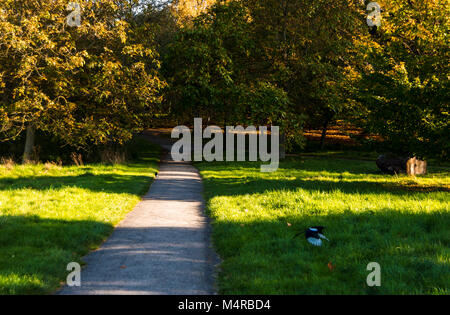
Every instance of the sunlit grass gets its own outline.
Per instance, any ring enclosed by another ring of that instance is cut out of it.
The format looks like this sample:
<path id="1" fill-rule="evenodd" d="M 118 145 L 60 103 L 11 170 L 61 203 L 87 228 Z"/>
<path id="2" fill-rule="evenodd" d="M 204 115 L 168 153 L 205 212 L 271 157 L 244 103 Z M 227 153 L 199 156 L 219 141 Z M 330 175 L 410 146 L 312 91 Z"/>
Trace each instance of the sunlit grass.
<path id="1" fill-rule="evenodd" d="M 213 239 L 218 252 L 223 260 L 219 281 L 220 293 L 229 294 L 448 294 L 450 285 L 450 174 L 449 169 L 431 167 L 429 175 L 413 178 L 404 175 L 394 176 L 379 174 L 374 162 L 306 158 L 302 160 L 294 159 L 282 163 L 277 173 L 260 173 L 259 163 L 204 163 L 198 164 L 205 182 L 205 192 L 208 211 L 213 220 Z M 295 232 L 314 225 L 326 226 L 325 234 L 332 240 L 319 248 L 311 246 L 303 237 L 292 239 Z M 367 287 L 366 278 L 369 273 L 366 269 L 368 262 L 378 262 L 382 269 L 382 287 Z"/>
<path id="2" fill-rule="evenodd" d="M 159 157 L 159 148 L 140 141 L 142 157 L 137 161 L 122 165 L 87 165 L 83 167 L 69 166 L 60 167 L 41 165 L 18 165 L 11 168 L 0 166 L 0 294 L 48 293 L 57 288 L 67 275 L 66 267 L 69 262 L 81 262 L 81 257 L 91 249 L 96 248 L 110 234 L 114 227 L 140 200 L 140 196 L 147 191 L 156 171 Z"/>

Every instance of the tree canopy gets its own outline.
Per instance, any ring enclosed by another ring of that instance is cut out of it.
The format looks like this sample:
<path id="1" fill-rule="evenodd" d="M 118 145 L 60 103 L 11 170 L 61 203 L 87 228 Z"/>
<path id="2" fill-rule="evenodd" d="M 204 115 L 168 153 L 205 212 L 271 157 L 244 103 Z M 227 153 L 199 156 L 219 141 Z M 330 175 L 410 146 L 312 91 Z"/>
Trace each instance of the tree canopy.
<path id="1" fill-rule="evenodd" d="M 440 156 L 447 159 L 450 150 L 449 107 L 449 67 L 448 14 L 446 7 L 449 1 L 439 1 L 425 0 L 423 1 L 379 1 L 385 9 L 382 26 L 378 34 L 367 48 L 365 61 L 367 65 L 358 82 L 358 91 L 356 98 L 362 105 L 360 125 L 369 132 L 381 135 L 391 149 L 403 153 L 420 156 Z"/>
<path id="2" fill-rule="evenodd" d="M 145 121 L 152 118 L 161 99 L 160 90 L 164 85 L 164 81 L 160 80 L 158 70 L 160 66 L 157 50 L 136 40 L 138 36 L 130 26 L 127 15 L 129 3 L 125 1 L 117 1 L 83 2 L 82 20 L 79 27 L 71 27 L 65 22 L 70 11 L 66 11 L 68 1 L 60 0 L 45 2 L 29 0 L 21 1 L 1 0 L 0 23 L 0 74 L 1 82 L 0 99 L 1 131 L 4 138 L 15 138 L 27 125 L 55 134 L 69 144 L 82 147 L 89 142 L 96 144 L 111 141 L 122 142 L 131 138 L 133 132 L 142 129 L 145 125 Z"/>
<path id="3" fill-rule="evenodd" d="M 68 8 L 68 1 L 0 0 L 0 140 L 10 140 L 22 136 L 25 129 L 37 129 L 53 135 L 65 143 L 78 148 L 105 143 L 122 143 L 147 126 L 157 124 L 161 117 L 172 119 L 174 123 L 192 123 L 194 116 L 220 125 L 255 124 L 280 126 L 289 143 L 303 145 L 303 128 L 321 128 L 324 136 L 329 125 L 339 119 L 357 126 L 368 134 L 376 135 L 386 149 L 407 155 L 448 157 L 449 144 L 449 64 L 447 0 L 379 1 L 381 19 L 377 19 L 377 27 L 367 26 L 369 1 L 351 0 L 232 0 L 224 1 L 190 0 L 163 1 L 151 0 L 119 0 L 81 1 L 81 20 L 79 26 L 70 26 L 66 18 L 74 8 Z"/>

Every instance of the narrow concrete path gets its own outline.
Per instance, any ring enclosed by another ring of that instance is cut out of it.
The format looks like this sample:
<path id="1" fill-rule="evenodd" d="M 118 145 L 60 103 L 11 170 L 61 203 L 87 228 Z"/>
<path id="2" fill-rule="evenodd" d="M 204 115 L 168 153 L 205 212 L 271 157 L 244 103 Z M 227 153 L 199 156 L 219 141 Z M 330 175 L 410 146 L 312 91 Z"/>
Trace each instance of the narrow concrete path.
<path id="1" fill-rule="evenodd" d="M 87 265 L 81 271 L 81 287 L 64 287 L 57 294 L 185 294 L 189 295 L 214 294 L 214 270 L 218 260 L 210 244 L 210 229 L 207 217 L 204 214 L 204 201 L 202 195 L 202 183 L 197 169 L 187 163 L 172 162 L 169 152 L 160 165 L 159 175 L 143 199 L 116 228 L 111 236 L 101 247 L 84 258 Z M 162 145 L 166 150 L 170 151 L 170 141 L 151 134 L 146 134 L 147 138 Z"/>

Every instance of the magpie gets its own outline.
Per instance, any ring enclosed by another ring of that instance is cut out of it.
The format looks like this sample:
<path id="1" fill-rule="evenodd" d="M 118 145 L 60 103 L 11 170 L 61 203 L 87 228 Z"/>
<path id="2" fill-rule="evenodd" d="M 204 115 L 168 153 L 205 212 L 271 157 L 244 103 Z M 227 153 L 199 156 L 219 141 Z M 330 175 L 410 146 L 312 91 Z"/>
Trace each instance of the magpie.
<path id="1" fill-rule="evenodd" d="M 321 246 L 322 244 L 322 239 L 325 239 L 329 241 L 323 234 L 323 230 L 326 228 L 322 226 L 314 226 L 316 227 L 311 227 L 306 230 L 305 233 L 305 237 L 308 242 L 315 246 Z M 294 238 L 302 234 L 302 232 L 298 232 L 294 237 Z"/>

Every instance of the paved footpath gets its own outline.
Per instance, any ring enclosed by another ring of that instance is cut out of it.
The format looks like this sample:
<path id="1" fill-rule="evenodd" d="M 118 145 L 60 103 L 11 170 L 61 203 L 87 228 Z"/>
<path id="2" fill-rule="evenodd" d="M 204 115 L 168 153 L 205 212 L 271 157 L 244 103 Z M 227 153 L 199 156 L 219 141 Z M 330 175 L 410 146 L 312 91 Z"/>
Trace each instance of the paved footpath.
<path id="1" fill-rule="evenodd" d="M 202 195 L 202 182 L 197 169 L 187 163 L 171 161 L 169 153 L 161 163 L 158 177 L 153 183 L 149 191 L 131 213 L 118 225 L 109 239 L 97 250 L 92 252 L 84 258 L 86 265 L 81 272 L 81 287 L 64 287 L 56 294 L 184 294 L 191 295 L 215 293 L 214 274 L 218 259 L 210 244 L 210 229 L 208 220 L 204 214 L 204 201 Z M 168 141 L 147 133 L 146 137 L 161 145 L 167 150 L 171 149 Z"/>

